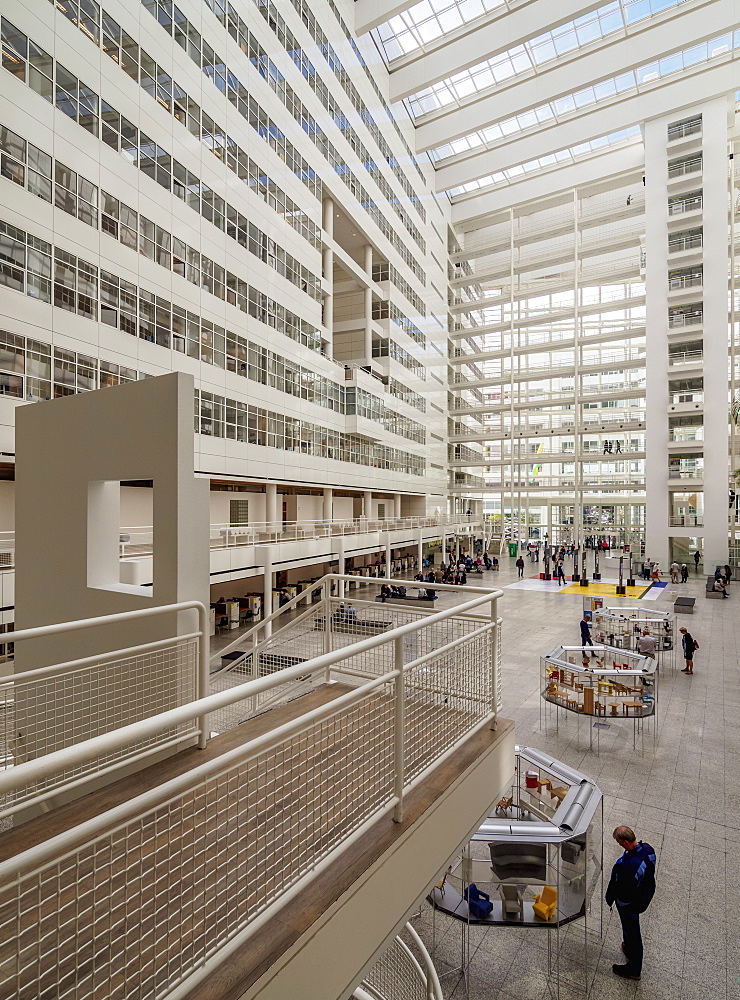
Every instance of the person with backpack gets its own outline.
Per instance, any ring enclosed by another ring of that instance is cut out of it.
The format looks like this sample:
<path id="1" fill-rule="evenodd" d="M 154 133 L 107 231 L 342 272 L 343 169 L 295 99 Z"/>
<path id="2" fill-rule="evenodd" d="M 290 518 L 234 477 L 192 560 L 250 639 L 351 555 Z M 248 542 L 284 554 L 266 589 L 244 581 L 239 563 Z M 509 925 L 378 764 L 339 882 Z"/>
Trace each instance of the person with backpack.
<path id="1" fill-rule="evenodd" d="M 639 919 L 649 906 L 655 893 L 655 878 L 656 854 L 652 846 L 637 839 L 633 830 L 626 826 L 618 826 L 611 835 L 624 852 L 614 864 L 605 897 L 607 905 L 611 908 L 615 903 L 622 927 L 622 950 L 627 960 L 625 964 L 613 964 L 612 971 L 620 978 L 640 981 L 644 952 Z"/>
<path id="2" fill-rule="evenodd" d="M 699 648 L 699 644 L 685 627 L 681 627 L 679 630 L 682 636 L 682 643 L 686 667 L 681 671 L 689 675 L 693 675 L 693 661 L 695 650 Z"/>

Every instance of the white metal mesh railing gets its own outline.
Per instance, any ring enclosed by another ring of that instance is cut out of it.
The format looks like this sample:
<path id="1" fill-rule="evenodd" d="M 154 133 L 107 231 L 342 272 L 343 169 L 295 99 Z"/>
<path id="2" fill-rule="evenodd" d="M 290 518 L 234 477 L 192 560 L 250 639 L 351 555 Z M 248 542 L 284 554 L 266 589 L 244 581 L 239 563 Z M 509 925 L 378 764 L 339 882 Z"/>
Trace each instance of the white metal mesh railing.
<path id="1" fill-rule="evenodd" d="M 261 923 L 304 889 L 333 855 L 393 808 L 400 820 L 404 795 L 446 754 L 472 731 L 494 720 L 496 713 L 497 591 L 468 588 L 478 594 L 459 608 L 459 616 L 482 611 L 475 628 L 437 650 L 423 635 L 456 614 L 452 608 L 358 642 L 359 652 L 384 644 L 395 652 L 390 670 L 289 721 L 64 833 L 0 864 L 0 978 L 3 998 L 52 996 L 57 1000 L 130 1000 L 153 1000 L 184 984 L 194 990 L 208 960 L 229 943 L 240 947 Z M 89 752 L 129 739 L 130 730 L 148 736 L 174 722 L 205 717 L 213 707 L 254 697 L 258 690 L 277 687 L 304 672 L 343 669 L 354 648 L 348 647 L 204 699 L 90 742 Z M 21 767 L 40 774 L 37 761 Z M 67 749 L 54 756 L 62 768 Z"/>
<path id="2" fill-rule="evenodd" d="M 207 641 L 205 608 L 195 601 L 172 605 L 3 634 L 3 640 L 17 645 L 32 639 L 87 628 L 126 623 L 157 615 L 197 611 L 200 630 L 61 663 L 0 677 L 0 775 L 97 737 L 191 702 L 206 694 Z M 145 758 L 159 751 L 193 741 L 200 733 L 200 720 L 187 720 L 166 728 L 151 737 L 131 739 L 81 762 L 69 757 L 65 764 L 47 774 L 0 793 L 0 818 L 79 785 L 93 777 L 102 777 L 121 765 Z"/>
<path id="3" fill-rule="evenodd" d="M 411 924 L 407 924 L 401 934 L 397 936 L 367 974 L 362 984 L 362 991 L 373 1000 L 442 1000 L 442 990 L 429 953 Z"/>

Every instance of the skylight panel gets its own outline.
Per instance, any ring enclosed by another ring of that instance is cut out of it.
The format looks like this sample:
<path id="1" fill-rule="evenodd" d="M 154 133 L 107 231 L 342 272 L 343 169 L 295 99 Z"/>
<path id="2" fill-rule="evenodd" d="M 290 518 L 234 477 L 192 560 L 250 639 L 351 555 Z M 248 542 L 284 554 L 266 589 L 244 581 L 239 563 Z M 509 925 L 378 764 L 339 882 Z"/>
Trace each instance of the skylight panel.
<path id="1" fill-rule="evenodd" d="M 599 8 L 494 56 L 410 96 L 406 102 L 411 115 L 416 118 L 447 106 L 454 101 L 460 101 L 474 93 L 479 93 L 523 73 L 530 71 L 626 27 L 668 9 L 679 6 L 688 0 L 611 0 Z M 428 2 L 416 6 L 430 6 Z M 405 16 L 400 14 L 396 21 Z"/>
<path id="2" fill-rule="evenodd" d="M 592 153 L 619 143 L 632 142 L 641 137 L 640 127 L 636 125 L 588 141 L 538 158 L 477 179 L 451 189 L 447 193 L 450 198 L 509 182 L 525 173 L 530 173 L 566 161 L 573 162 Z"/>
<path id="3" fill-rule="evenodd" d="M 613 96 L 639 87 L 705 61 L 722 56 L 734 48 L 740 48 L 740 30 L 678 52 L 612 79 L 600 82 L 570 95 L 565 95 L 553 101 L 499 123 L 494 123 L 485 129 L 464 137 L 464 142 L 470 143 L 475 135 L 479 140 L 475 145 L 487 144 L 503 135 L 510 135 L 534 125 L 533 115 L 539 123 L 549 118 L 558 118 Z M 462 149 L 453 148 L 462 141 L 458 140 L 428 151 L 429 158 L 436 164 Z"/>
<path id="4" fill-rule="evenodd" d="M 506 5 L 507 0 L 422 0 L 416 4 L 380 25 L 373 33 L 379 42 L 386 59 L 390 62 L 401 56 L 414 51 L 494 9 Z"/>

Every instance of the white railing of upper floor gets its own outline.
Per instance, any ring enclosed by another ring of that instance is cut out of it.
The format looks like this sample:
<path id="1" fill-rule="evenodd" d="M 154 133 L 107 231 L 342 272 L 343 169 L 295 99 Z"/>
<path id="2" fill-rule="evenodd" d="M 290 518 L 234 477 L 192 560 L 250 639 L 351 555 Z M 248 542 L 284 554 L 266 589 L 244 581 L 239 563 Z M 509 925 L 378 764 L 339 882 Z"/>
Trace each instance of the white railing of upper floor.
<path id="1" fill-rule="evenodd" d="M 669 352 L 669 365 L 672 366 L 687 364 L 697 364 L 703 362 L 703 350 L 688 350 L 684 351 Z"/>
<path id="2" fill-rule="evenodd" d="M 697 135 L 702 133 L 702 121 L 698 120 L 680 125 L 669 126 L 667 130 L 667 138 L 668 142 L 674 141 L 678 139 L 685 138 L 692 135 Z"/>
<path id="3" fill-rule="evenodd" d="M 674 253 L 692 249 L 703 248 L 703 233 L 699 233 L 688 237 L 669 237 L 668 248 L 668 253 Z"/>
<path id="4" fill-rule="evenodd" d="M 156 617 L 188 614 L 197 620 L 193 629 L 159 639 L 0 677 L 0 779 L 66 748 L 205 696 L 208 691 L 208 617 L 203 603 L 183 602 L 175 604 L 3 633 L 3 644 L 18 644 L 98 628 L 126 625 L 134 629 Z M 125 745 L 61 770 L 46 774 L 33 783 L 0 793 L 0 819 L 21 809 L 44 803 L 61 791 L 85 785 L 92 777 L 99 778 L 131 763 L 144 761 L 156 754 L 191 743 L 205 731 L 205 718 L 178 723 L 149 737 L 135 738 Z"/>
<path id="5" fill-rule="evenodd" d="M 668 165 L 668 175 L 669 179 L 673 179 L 684 176 L 690 173 L 695 173 L 701 171 L 703 162 L 701 155 L 687 160 Z"/>
<path id="6" fill-rule="evenodd" d="M 251 522 L 247 524 L 216 523 L 210 524 L 210 548 L 215 549 L 322 538 L 401 531 L 406 529 L 447 528 L 465 531 L 479 524 L 479 518 L 458 514 L 441 514 L 428 516 L 419 515 L 400 517 L 303 520 L 294 522 Z M 122 559 L 141 557 L 152 554 L 153 548 L 153 528 L 150 524 L 120 528 L 120 555 Z M 15 564 L 15 533 L 11 531 L 0 532 L 0 570 L 13 568 Z"/>
<path id="7" fill-rule="evenodd" d="M 405 798 L 472 734 L 497 723 L 500 685 L 500 622 L 497 602 L 502 592 L 467 587 L 476 595 L 453 608 L 429 614 L 288 667 L 15 766 L 0 775 L 0 796 L 12 796 L 63 775 L 186 725 L 207 734 L 213 714 L 239 705 L 247 718 L 257 697 L 307 676 L 356 682 L 329 703 L 301 712 L 286 722 L 0 863 L 0 928 L 4 981 L 8 996 L 60 995 L 63 988 L 78 1000 L 114 995 L 114 983 L 139 1000 L 184 1000 L 230 955 L 246 946 L 255 932 L 281 913 L 350 845 L 359 842 L 383 816 L 402 821 Z M 94 956 L 94 973 L 80 956 Z"/>
<path id="8" fill-rule="evenodd" d="M 684 214 L 689 212 L 701 210 L 703 206 L 703 196 L 694 196 L 691 197 L 669 202 L 668 207 L 668 213 L 672 216 Z"/>
<path id="9" fill-rule="evenodd" d="M 441 984 L 429 952 L 411 923 L 406 923 L 402 933 L 398 935 L 368 973 L 362 983 L 353 994 L 354 1000 L 435 1000 L 443 1000 Z M 404 936 L 410 939 L 410 944 L 405 943 Z"/>
<path id="10" fill-rule="evenodd" d="M 700 287 L 703 285 L 703 273 L 696 273 L 696 274 L 672 276 L 668 280 L 668 291 L 675 291 L 682 290 L 687 288 Z"/>

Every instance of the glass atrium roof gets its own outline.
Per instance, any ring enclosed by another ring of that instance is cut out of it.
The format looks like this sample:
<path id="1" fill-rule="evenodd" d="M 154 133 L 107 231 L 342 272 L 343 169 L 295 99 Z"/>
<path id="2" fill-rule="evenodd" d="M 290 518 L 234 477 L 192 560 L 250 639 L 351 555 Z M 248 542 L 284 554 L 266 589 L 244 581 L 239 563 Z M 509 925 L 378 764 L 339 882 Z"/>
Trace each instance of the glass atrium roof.
<path id="1" fill-rule="evenodd" d="M 546 155 L 480 178 L 446 191 L 451 198 L 515 180 L 525 174 L 538 171 L 563 162 L 574 162 L 580 157 L 610 146 L 632 142 L 641 138 L 641 128 L 635 125 L 554 153 Z"/>
<path id="2" fill-rule="evenodd" d="M 620 94 L 637 89 L 656 80 L 725 54 L 729 51 L 740 47 L 740 31 L 734 31 L 671 54 L 613 78 L 600 81 L 575 93 L 567 95 L 452 141 L 429 151 L 432 161 L 438 163 L 458 154 L 486 148 L 502 139 L 542 123 L 556 121 L 573 112 Z"/>
<path id="3" fill-rule="evenodd" d="M 550 62 L 585 45 L 688 1 L 686 0 L 613 0 L 576 19 L 558 26 L 525 42 L 438 82 L 408 98 L 407 105 L 414 118 L 458 102 L 471 95 L 500 84 L 518 75 L 538 68 L 541 64 Z"/>
<path id="4" fill-rule="evenodd" d="M 376 33 L 382 51 L 389 62 L 423 46 L 496 8 L 509 6 L 507 0 L 422 0 L 378 27 Z"/>

